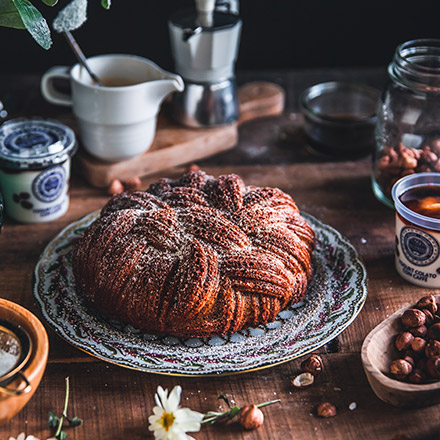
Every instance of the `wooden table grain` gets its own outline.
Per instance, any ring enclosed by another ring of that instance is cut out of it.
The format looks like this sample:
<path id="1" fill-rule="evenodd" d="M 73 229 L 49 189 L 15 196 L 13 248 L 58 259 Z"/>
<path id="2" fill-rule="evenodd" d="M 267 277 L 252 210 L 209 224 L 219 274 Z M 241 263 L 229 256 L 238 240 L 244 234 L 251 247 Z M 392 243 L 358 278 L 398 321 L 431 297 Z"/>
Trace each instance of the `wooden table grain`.
<path id="1" fill-rule="evenodd" d="M 70 377 L 69 413 L 84 419 L 84 425 L 66 431 L 70 439 L 146 439 L 154 437 L 148 430 L 148 419 L 154 405 L 154 394 L 158 385 L 170 389 L 179 383 L 183 388 L 182 405 L 203 412 L 224 407 L 217 398 L 222 393 L 240 405 L 280 399 L 281 403 L 264 408 L 265 422 L 257 431 L 245 431 L 236 423 L 202 427 L 200 432 L 192 434 L 196 439 L 387 439 L 440 439 L 439 406 L 409 410 L 395 408 L 379 400 L 369 386 L 362 368 L 360 350 L 363 339 L 371 329 L 405 303 L 413 302 L 427 292 L 423 289 L 409 284 L 399 277 L 394 268 L 394 212 L 374 199 L 370 184 L 371 157 L 354 160 L 338 160 L 314 156 L 306 147 L 297 110 L 297 100 L 300 92 L 308 85 L 332 79 L 358 81 L 381 87 L 385 79 L 384 69 L 356 70 L 315 71 L 242 73 L 239 79 L 243 82 L 255 79 L 272 80 L 285 87 L 287 94 L 286 112 L 283 116 L 250 122 L 241 128 L 239 145 L 233 150 L 200 163 L 204 170 L 215 176 L 231 172 L 239 174 L 247 184 L 278 187 L 292 195 L 302 210 L 335 228 L 355 246 L 366 266 L 368 274 L 368 297 L 362 311 L 351 325 L 330 343 L 315 351 L 323 357 L 325 369 L 312 386 L 301 390 L 293 389 L 290 382 L 299 369 L 300 359 L 255 372 L 219 377 L 177 377 L 144 373 L 103 362 L 73 347 L 56 335 L 44 321 L 34 302 L 31 286 L 34 267 L 45 246 L 61 229 L 90 212 L 103 206 L 109 197 L 104 191 L 87 186 L 74 164 L 70 195 L 71 205 L 66 215 L 50 223 L 23 225 L 7 219 L 0 237 L 0 296 L 16 302 L 36 314 L 44 323 L 50 339 L 49 363 L 40 386 L 26 407 L 0 430 L 0 439 L 7 439 L 23 431 L 44 440 L 51 436 L 47 421 L 49 410 L 61 411 L 64 403 L 65 377 Z M 12 117 L 43 115 L 74 125 L 70 110 L 45 104 L 38 90 L 38 76 L 2 77 L 0 95 Z M 316 417 L 316 406 L 323 401 L 335 403 L 338 415 L 329 419 Z M 177 177 L 183 169 L 163 171 L 162 176 Z M 142 180 L 144 188 L 156 178 L 152 176 Z M 351 402 L 357 403 L 354 410 L 348 409 Z"/>

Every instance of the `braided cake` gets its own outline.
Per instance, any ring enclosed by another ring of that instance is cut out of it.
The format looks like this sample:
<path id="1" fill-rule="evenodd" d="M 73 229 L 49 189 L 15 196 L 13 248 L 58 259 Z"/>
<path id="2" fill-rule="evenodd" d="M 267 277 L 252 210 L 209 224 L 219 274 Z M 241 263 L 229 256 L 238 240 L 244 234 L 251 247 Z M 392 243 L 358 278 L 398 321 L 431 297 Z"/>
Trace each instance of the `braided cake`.
<path id="1" fill-rule="evenodd" d="M 274 320 L 277 314 L 288 306 L 303 300 L 312 275 L 311 253 L 314 247 L 314 231 L 304 219 L 290 196 L 276 188 L 245 186 L 241 178 L 234 174 L 221 176 L 217 180 L 201 171 L 192 171 L 175 181 L 162 179 L 151 185 L 147 191 L 126 192 L 113 196 L 77 243 L 73 252 L 73 271 L 81 291 L 92 306 L 105 316 L 118 319 L 150 333 L 183 337 L 203 337 L 229 334 L 244 328 L 263 325 Z"/>

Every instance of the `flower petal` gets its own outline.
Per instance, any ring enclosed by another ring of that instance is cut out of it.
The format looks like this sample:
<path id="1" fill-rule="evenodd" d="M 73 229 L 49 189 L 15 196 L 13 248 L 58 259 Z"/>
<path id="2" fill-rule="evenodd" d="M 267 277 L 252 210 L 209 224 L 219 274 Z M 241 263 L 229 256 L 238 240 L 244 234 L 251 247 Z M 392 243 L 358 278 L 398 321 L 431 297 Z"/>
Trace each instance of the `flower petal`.
<path id="1" fill-rule="evenodd" d="M 162 416 L 162 415 L 164 411 L 164 409 L 162 407 L 156 406 L 153 408 L 153 412 L 155 415 Z"/>
<path id="2" fill-rule="evenodd" d="M 161 420 L 161 415 L 152 415 L 150 416 L 149 416 L 148 420 L 150 424 L 150 428 L 152 424 L 153 425 L 157 424 L 158 426 L 162 426 L 159 423 L 160 418 Z M 152 428 L 151 430 L 153 430 Z"/>
<path id="3" fill-rule="evenodd" d="M 194 438 L 186 434 L 183 430 L 176 427 L 175 429 L 171 430 L 168 431 L 168 436 L 166 440 L 195 440 Z"/>
<path id="4" fill-rule="evenodd" d="M 179 427 L 186 432 L 196 432 L 200 430 L 201 426 L 201 422 L 204 416 L 204 415 L 198 412 L 192 410 L 188 408 L 181 408 L 174 412 L 175 419 L 175 423 L 179 425 Z"/>
<path id="5" fill-rule="evenodd" d="M 176 385 L 172 390 L 168 399 L 167 406 L 166 410 L 169 412 L 173 412 L 177 410 L 179 407 L 182 389 L 180 385 Z"/>
<path id="6" fill-rule="evenodd" d="M 167 402 L 168 396 L 168 392 L 167 388 L 165 391 L 161 386 L 158 386 L 157 390 L 157 394 L 155 396 L 156 403 L 163 408 L 166 409 L 165 406 Z"/>
<path id="7" fill-rule="evenodd" d="M 156 440 L 168 440 L 169 438 L 168 433 L 163 429 L 162 429 L 155 431 L 154 434 Z"/>

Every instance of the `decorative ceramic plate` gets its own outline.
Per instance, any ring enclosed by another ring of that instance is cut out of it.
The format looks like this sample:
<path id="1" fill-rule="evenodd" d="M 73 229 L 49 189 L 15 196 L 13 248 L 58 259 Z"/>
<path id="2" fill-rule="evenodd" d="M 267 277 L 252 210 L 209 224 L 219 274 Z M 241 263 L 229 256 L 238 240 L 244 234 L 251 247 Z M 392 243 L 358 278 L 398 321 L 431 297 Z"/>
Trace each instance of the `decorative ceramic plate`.
<path id="1" fill-rule="evenodd" d="M 355 318 L 364 304 L 367 294 L 367 277 L 365 268 L 353 246 L 335 230 L 307 214 L 302 214 L 315 230 L 317 246 L 313 254 L 314 277 L 304 301 L 280 313 L 274 322 L 267 325 L 240 331 L 227 337 L 180 339 L 173 337 L 160 337 L 143 333 L 132 327 L 103 317 L 89 309 L 78 292 L 71 268 L 71 249 L 75 242 L 100 213 L 94 212 L 68 226 L 48 244 L 36 266 L 34 277 L 34 294 L 42 314 L 58 335 L 77 347 L 105 361 L 142 371 L 176 375 L 230 374 L 269 367 L 299 357 L 329 342 L 345 329 Z"/>

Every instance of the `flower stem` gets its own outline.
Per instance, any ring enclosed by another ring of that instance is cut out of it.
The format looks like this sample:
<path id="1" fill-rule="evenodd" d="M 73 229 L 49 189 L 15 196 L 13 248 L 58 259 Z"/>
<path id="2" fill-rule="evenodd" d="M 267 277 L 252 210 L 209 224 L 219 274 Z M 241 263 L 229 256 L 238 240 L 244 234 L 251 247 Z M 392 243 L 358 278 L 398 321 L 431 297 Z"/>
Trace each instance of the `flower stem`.
<path id="1" fill-rule="evenodd" d="M 210 423 L 212 424 L 218 422 L 222 419 L 227 417 L 227 418 L 231 419 L 237 415 L 238 415 L 241 410 L 242 409 L 235 406 L 229 410 L 224 412 L 209 412 L 204 414 L 204 418 L 201 423 Z M 265 402 L 255 405 L 259 408 L 280 402 L 280 399 Z"/>
<path id="2" fill-rule="evenodd" d="M 270 405 L 272 404 L 281 402 L 280 398 L 275 400 L 269 401 L 261 403 L 256 405 L 257 408 L 259 408 Z"/>
<path id="3" fill-rule="evenodd" d="M 65 382 L 66 380 L 66 389 L 64 407 L 62 415 L 59 420 L 59 422 L 56 433 L 55 434 L 55 438 L 58 438 L 61 432 L 64 418 L 67 417 L 67 411 L 69 395 L 69 377 L 66 377 Z"/>

